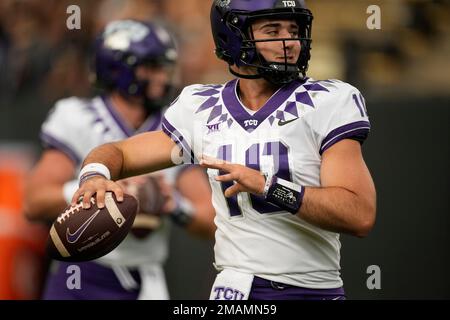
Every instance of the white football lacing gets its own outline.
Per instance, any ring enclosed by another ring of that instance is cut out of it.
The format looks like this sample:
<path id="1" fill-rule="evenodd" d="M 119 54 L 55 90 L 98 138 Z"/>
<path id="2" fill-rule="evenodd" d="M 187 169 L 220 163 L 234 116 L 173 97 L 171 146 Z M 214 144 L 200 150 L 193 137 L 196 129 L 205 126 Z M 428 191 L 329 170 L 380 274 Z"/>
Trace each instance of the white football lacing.
<path id="1" fill-rule="evenodd" d="M 78 212 L 83 208 L 83 204 L 81 202 L 73 206 L 63 212 L 57 219 L 58 224 L 62 224 L 65 220 L 67 217 L 68 219 L 71 214 L 74 214 Z M 91 198 L 90 201 L 92 205 L 95 205 L 95 201 L 94 198 Z"/>

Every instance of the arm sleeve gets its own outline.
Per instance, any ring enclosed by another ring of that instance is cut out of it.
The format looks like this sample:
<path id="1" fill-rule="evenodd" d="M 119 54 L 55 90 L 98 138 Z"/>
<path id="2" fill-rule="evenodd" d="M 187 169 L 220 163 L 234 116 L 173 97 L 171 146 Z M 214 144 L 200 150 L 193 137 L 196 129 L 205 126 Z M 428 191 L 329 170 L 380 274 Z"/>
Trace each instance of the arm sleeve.
<path id="1" fill-rule="evenodd" d="M 71 108 L 72 104 L 67 100 L 63 100 L 56 103 L 54 107 L 50 111 L 46 119 L 41 128 L 40 137 L 43 147 L 47 149 L 56 149 L 66 154 L 70 159 L 74 161 L 75 165 L 79 165 L 82 160 L 80 154 L 77 150 L 76 142 L 79 138 L 76 132 L 78 130 L 73 130 L 73 120 L 70 120 L 75 108 Z"/>
<path id="2" fill-rule="evenodd" d="M 194 151 L 194 116 L 195 112 L 193 109 L 194 102 L 191 92 L 193 87 L 186 87 L 179 96 L 165 112 L 162 122 L 162 130 L 179 146 L 183 153 L 183 162 L 186 164 L 191 164 L 196 163 L 197 160 Z"/>
<path id="3" fill-rule="evenodd" d="M 318 107 L 320 108 L 311 123 L 311 127 L 313 131 L 321 155 L 332 146 L 343 139 L 351 139 L 359 141 L 362 144 L 367 138 L 371 128 L 364 99 L 361 93 L 354 87 L 348 84 L 339 84 L 339 89 L 331 92 L 329 98 Z"/>

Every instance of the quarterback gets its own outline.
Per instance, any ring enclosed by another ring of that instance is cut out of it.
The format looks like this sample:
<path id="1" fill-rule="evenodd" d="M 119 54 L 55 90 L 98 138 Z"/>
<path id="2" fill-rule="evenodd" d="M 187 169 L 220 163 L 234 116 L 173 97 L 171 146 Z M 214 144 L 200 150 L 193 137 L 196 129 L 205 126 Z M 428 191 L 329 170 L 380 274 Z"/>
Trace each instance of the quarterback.
<path id="1" fill-rule="evenodd" d="M 143 134 L 119 142 L 101 146 L 93 150 L 84 161 L 84 174 L 80 176 L 80 187 L 72 200 L 73 204 L 82 196 L 84 207 L 89 207 L 89 198 L 96 193 L 98 204 L 103 206 L 105 190 L 114 191 L 120 199 L 124 191 L 113 180 L 172 166 L 178 160 L 173 157 L 180 151 L 185 162 L 198 162 L 208 170 L 216 216 L 215 266 L 219 272 L 211 291 L 210 299 L 346 299 L 340 274 L 340 232 L 364 238 L 369 233 L 375 223 L 376 203 L 375 187 L 362 155 L 361 145 L 370 133 L 370 124 L 363 96 L 354 86 L 337 80 L 315 80 L 306 76 L 311 46 L 312 14 L 301 1 L 259 0 L 217 0 L 212 3 L 211 24 L 217 56 L 228 63 L 230 72 L 237 78 L 222 85 L 192 85 L 185 88 L 164 115 L 161 131 Z"/>

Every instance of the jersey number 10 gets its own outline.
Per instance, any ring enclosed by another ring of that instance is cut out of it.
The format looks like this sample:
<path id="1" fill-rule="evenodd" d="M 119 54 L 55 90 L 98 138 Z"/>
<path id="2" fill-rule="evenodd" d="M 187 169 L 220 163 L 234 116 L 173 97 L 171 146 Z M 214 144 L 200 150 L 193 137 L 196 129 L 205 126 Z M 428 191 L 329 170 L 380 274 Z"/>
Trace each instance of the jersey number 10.
<path id="1" fill-rule="evenodd" d="M 292 181 L 292 177 L 289 168 L 288 147 L 281 142 L 268 142 L 263 145 L 263 149 L 262 156 L 272 156 L 273 162 L 273 172 L 278 177 L 285 180 Z M 265 201 L 263 197 L 250 194 L 250 204 L 252 208 L 261 214 L 267 214 L 280 211 L 280 208 Z M 253 144 L 246 152 L 246 166 L 259 171 L 261 170 L 261 152 L 260 154 L 261 144 Z M 228 204 L 229 212 L 231 217 L 242 215 L 242 210 L 238 203 L 237 195 L 230 198 L 225 198 Z M 220 147 L 218 153 L 218 158 L 228 162 L 233 162 L 232 145 L 225 145 Z M 223 193 L 228 188 L 232 186 L 234 182 L 223 182 L 221 185 Z M 219 174 L 226 174 L 223 172 L 219 172 Z"/>

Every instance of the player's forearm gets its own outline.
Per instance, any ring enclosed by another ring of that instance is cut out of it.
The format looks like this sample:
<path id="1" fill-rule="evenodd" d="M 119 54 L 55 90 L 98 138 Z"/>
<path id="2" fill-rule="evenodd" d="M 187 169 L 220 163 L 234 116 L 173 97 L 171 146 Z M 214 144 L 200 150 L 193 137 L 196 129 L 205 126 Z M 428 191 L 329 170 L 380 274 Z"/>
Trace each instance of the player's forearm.
<path id="1" fill-rule="evenodd" d="M 179 152 L 179 148 L 175 144 L 166 134 L 161 131 L 153 131 L 134 136 L 125 140 L 100 146 L 91 151 L 85 160 L 83 166 L 90 163 L 100 163 L 104 165 L 109 169 L 112 180 L 116 180 L 129 177 L 156 171 L 167 168 L 174 165 L 172 158 L 173 153 Z"/>
<path id="2" fill-rule="evenodd" d="M 195 206 L 195 203 L 194 206 L 196 213 L 193 218 L 193 219 L 186 228 L 189 233 L 196 236 L 207 239 L 214 239 L 216 227 L 212 218 L 211 220 L 211 216 L 214 216 L 214 208 L 210 205 Z"/>
<path id="3" fill-rule="evenodd" d="M 53 222 L 56 218 L 64 209 L 67 205 L 65 198 L 64 200 L 62 186 L 58 185 L 50 185 L 44 186 L 38 185 L 40 186 L 30 186 L 25 194 L 24 209 L 24 213 L 27 219 L 36 222 Z"/>
<path id="4" fill-rule="evenodd" d="M 211 191 L 206 172 L 201 167 L 195 166 L 184 167 L 186 168 L 177 176 L 176 186 L 179 193 L 187 200 L 191 203 L 194 213 L 190 222 L 186 226 L 186 230 L 193 235 L 208 239 L 213 239 L 216 228 L 214 221 L 215 211 L 211 201 Z M 195 188 L 192 187 L 195 183 Z"/>
<path id="5" fill-rule="evenodd" d="M 123 163 L 124 165 L 123 156 L 123 152 L 120 147 L 120 143 L 108 143 L 95 148 L 91 151 L 85 159 L 83 163 L 82 167 L 92 163 L 100 163 L 104 165 L 108 168 L 111 175 L 111 180 L 117 180 L 121 178 L 125 173 L 123 169 Z"/>
<path id="6" fill-rule="evenodd" d="M 345 233 L 361 237 L 366 236 L 372 228 L 375 220 L 375 213 L 376 209 L 375 200 L 368 196 L 363 196 L 346 189 L 338 187 L 328 187 L 324 188 L 306 188 L 301 208 L 297 214 L 301 218 L 310 223 L 326 230 L 341 233 Z"/>

